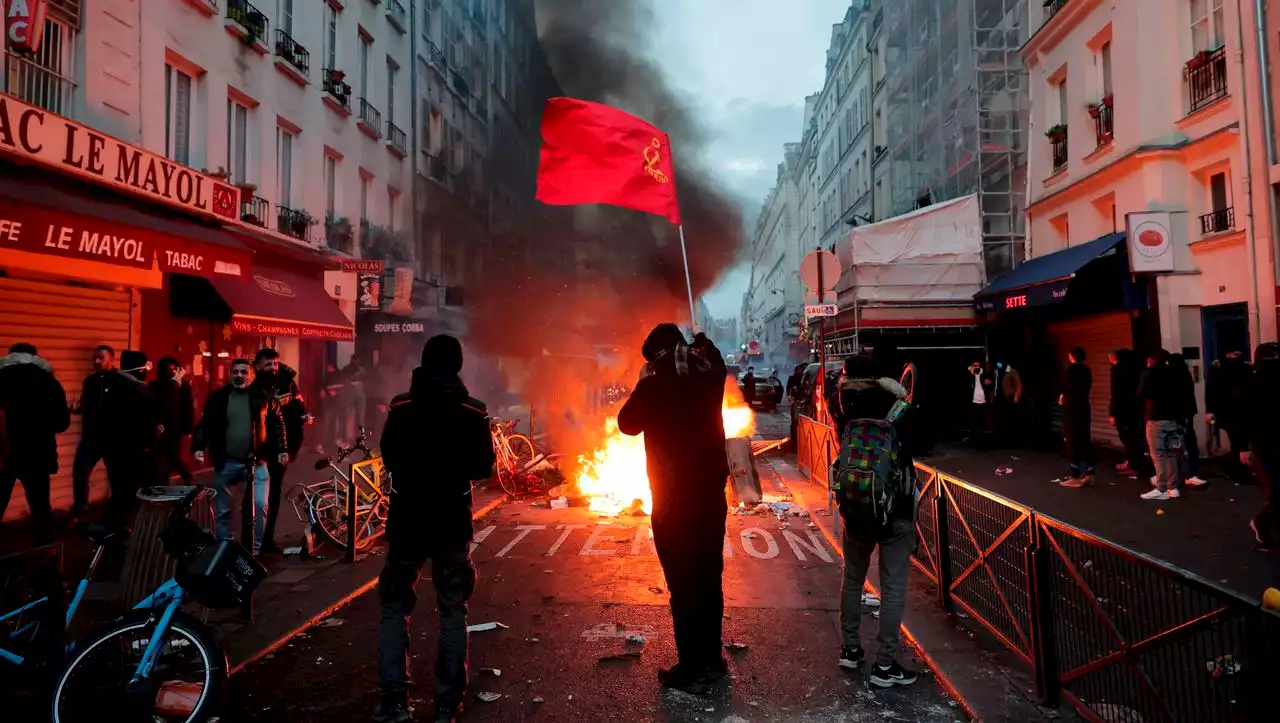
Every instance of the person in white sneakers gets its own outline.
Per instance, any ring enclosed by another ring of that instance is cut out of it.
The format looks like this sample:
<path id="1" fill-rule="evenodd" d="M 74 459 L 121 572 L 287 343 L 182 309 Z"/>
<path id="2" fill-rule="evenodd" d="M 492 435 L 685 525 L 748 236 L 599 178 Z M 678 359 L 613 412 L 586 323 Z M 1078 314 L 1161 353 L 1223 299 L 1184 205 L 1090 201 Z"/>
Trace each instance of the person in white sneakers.
<path id="1" fill-rule="evenodd" d="M 1186 407 L 1184 395 L 1180 393 L 1176 371 L 1172 367 L 1167 350 L 1159 349 L 1151 355 L 1139 385 L 1138 395 L 1144 404 L 1147 440 L 1156 469 L 1155 488 L 1141 495 L 1145 500 L 1165 500 L 1181 497 L 1178 482 L 1180 471 L 1179 464 L 1184 444 L 1183 422 L 1190 414 Z"/>
<path id="2" fill-rule="evenodd" d="M 1197 475 L 1200 458 L 1198 440 L 1195 430 L 1195 417 L 1198 412 L 1198 405 L 1196 400 L 1194 379 L 1183 355 L 1175 353 L 1169 356 L 1171 365 L 1185 409 L 1190 414 L 1182 421 L 1184 432 L 1183 452 L 1179 459 L 1179 470 L 1183 481 L 1188 488 L 1195 489 L 1205 487 L 1208 483 Z"/>

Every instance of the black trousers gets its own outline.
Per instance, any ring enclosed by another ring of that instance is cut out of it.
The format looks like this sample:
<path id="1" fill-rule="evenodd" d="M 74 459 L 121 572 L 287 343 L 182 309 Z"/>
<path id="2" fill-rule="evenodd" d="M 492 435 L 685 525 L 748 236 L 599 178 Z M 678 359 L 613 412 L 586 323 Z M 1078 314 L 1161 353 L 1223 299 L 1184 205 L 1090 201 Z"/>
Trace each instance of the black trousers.
<path id="1" fill-rule="evenodd" d="M 21 480 L 31 516 L 35 546 L 53 543 L 54 534 L 50 496 L 50 474 L 18 469 L 16 465 L 0 468 L 0 519 L 4 518 L 16 481 Z"/>
<path id="2" fill-rule="evenodd" d="M 1129 419 L 1116 418 L 1116 429 L 1126 455 L 1126 459 L 1134 473 L 1145 479 L 1155 474 L 1154 465 L 1149 456 L 1145 436 L 1145 425 L 1140 417 Z"/>
<path id="3" fill-rule="evenodd" d="M 470 539 L 456 545 L 434 546 L 429 539 L 430 532 L 419 529 L 396 535 L 389 527 L 387 557 L 377 586 L 381 605 L 380 630 L 379 679 L 383 695 L 401 697 L 407 694 L 409 679 L 410 618 L 417 601 L 415 589 L 422 566 L 430 559 L 440 625 L 435 673 L 435 703 L 437 711 L 452 712 L 460 708 L 468 683 L 468 640 L 467 623 L 468 603 L 474 591 L 477 574 L 470 558 Z"/>
<path id="4" fill-rule="evenodd" d="M 1089 420 L 1073 420 L 1064 427 L 1064 438 L 1071 476 L 1092 475 L 1096 472 L 1096 465 Z"/>
<path id="5" fill-rule="evenodd" d="M 682 669 L 697 671 L 716 665 L 721 658 L 723 613 L 724 609 L 722 580 L 724 539 L 726 527 L 727 505 L 721 498 L 695 502 L 681 500 L 664 510 L 655 508 L 652 523 L 655 547 L 668 587 L 679 663 Z"/>
<path id="6" fill-rule="evenodd" d="M 1227 436 L 1230 449 L 1229 454 L 1223 461 L 1223 468 L 1234 481 L 1241 482 L 1246 481 L 1250 478 L 1251 470 L 1239 461 L 1240 452 L 1247 449 L 1246 425 L 1234 418 L 1218 419 L 1218 425 Z"/>
<path id="7" fill-rule="evenodd" d="M 275 528 L 278 517 L 284 478 L 288 468 L 288 464 L 283 465 L 273 460 L 268 462 L 267 466 L 270 478 L 268 494 L 268 502 L 263 539 L 264 545 L 273 545 Z"/>
<path id="8" fill-rule="evenodd" d="M 184 437 L 180 435 L 163 435 L 158 442 L 155 457 L 155 485 L 168 485 L 171 476 L 174 472 L 178 473 L 184 485 L 190 485 L 193 480 L 193 476 L 183 457 L 183 445 Z"/>
<path id="9" fill-rule="evenodd" d="M 1280 450 L 1270 450 L 1265 453 L 1254 452 L 1252 456 L 1253 469 L 1262 488 L 1264 496 L 1264 504 L 1253 520 L 1258 533 L 1265 543 L 1275 545 L 1280 542 Z"/>

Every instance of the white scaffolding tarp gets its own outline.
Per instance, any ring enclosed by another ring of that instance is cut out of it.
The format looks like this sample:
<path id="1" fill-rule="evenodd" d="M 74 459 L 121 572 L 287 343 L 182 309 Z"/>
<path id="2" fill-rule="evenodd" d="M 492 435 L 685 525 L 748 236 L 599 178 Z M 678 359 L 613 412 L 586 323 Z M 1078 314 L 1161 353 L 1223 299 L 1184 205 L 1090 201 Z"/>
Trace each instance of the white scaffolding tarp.
<path id="1" fill-rule="evenodd" d="M 856 228 L 836 245 L 836 253 L 843 269 L 838 289 L 842 304 L 855 298 L 860 302 L 957 302 L 968 304 L 985 283 L 979 197 L 975 194 L 935 205 L 873 224 Z"/>

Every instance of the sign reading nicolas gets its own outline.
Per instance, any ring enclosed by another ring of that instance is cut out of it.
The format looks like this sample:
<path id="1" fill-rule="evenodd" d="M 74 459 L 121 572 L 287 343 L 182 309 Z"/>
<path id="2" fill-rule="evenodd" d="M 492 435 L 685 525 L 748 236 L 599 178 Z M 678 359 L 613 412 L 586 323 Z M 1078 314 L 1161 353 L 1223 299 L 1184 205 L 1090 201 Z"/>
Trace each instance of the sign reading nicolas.
<path id="1" fill-rule="evenodd" d="M 239 215 L 239 190 L 192 169 L 118 140 L 75 122 L 27 104 L 9 95 L 0 94 L 0 152 L 11 154 L 173 205 L 189 211 L 219 218 L 237 220 Z"/>

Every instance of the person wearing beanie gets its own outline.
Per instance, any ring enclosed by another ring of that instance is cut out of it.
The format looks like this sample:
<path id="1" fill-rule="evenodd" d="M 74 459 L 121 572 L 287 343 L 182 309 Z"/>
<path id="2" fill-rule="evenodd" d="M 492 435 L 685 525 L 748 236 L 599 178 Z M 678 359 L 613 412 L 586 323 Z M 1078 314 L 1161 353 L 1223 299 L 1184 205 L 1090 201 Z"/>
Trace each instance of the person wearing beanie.
<path id="1" fill-rule="evenodd" d="M 691 346 L 675 324 L 660 324 L 651 331 L 641 349 L 645 361 L 640 378 L 616 419 L 621 433 L 632 436 L 643 434 L 653 503 L 651 516 L 654 544 L 669 589 L 678 663 L 657 673 L 662 686 L 702 695 L 727 674 L 727 664 L 721 654 L 723 609 L 723 548 L 727 511 L 724 491 L 729 474 L 721 409 L 727 372 L 721 353 L 705 335 L 697 333 Z"/>
<path id="2" fill-rule="evenodd" d="M 1248 450 L 1241 451 L 1239 457 L 1242 464 L 1251 465 L 1263 490 L 1264 506 L 1249 523 L 1260 551 L 1272 552 L 1280 550 L 1280 416 L 1276 411 L 1280 406 L 1280 346 L 1273 341 L 1257 345 L 1248 393 L 1249 405 L 1245 426 L 1247 433 Z"/>
<path id="3" fill-rule="evenodd" d="M 15 482 L 21 481 L 30 511 L 35 545 L 43 545 L 55 542 L 50 495 L 50 479 L 58 470 L 57 436 L 68 428 L 70 421 L 65 391 L 48 362 L 39 356 L 35 345 L 21 342 L 9 347 L 8 354 L 0 358 L 0 519 L 2 519 L 10 501 Z"/>
<path id="4" fill-rule="evenodd" d="M 381 608 L 379 675 L 382 696 L 374 718 L 383 723 L 406 723 L 413 719 L 408 703 L 409 618 L 416 601 L 414 589 L 421 569 L 430 558 L 440 624 L 435 679 L 436 721 L 454 720 L 467 689 L 467 604 L 473 592 L 476 578 L 469 551 L 473 535 L 471 482 L 491 478 L 495 457 L 486 405 L 470 396 L 459 375 L 464 365 L 461 343 L 450 335 L 436 335 L 425 343 L 420 365 L 413 373 L 409 391 L 392 398 L 380 443 L 385 467 L 396 481 L 386 524 L 387 554 L 378 585 Z"/>

